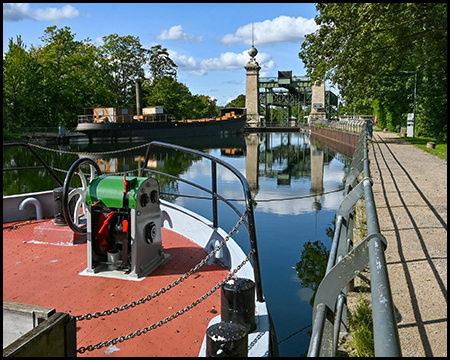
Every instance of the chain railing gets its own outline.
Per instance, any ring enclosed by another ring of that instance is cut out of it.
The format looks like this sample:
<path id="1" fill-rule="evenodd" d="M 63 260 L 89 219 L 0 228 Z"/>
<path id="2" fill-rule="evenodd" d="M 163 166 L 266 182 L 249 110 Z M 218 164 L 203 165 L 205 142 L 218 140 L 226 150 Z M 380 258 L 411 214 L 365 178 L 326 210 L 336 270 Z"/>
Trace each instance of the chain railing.
<path id="1" fill-rule="evenodd" d="M 140 300 L 130 302 L 130 304 L 125 304 L 119 307 L 116 307 L 111 310 L 105 310 L 101 312 L 96 312 L 93 314 L 89 313 L 81 316 L 76 316 L 76 321 L 89 320 L 100 317 L 113 314 L 142 304 L 150 300 L 171 289 L 188 278 L 211 259 L 223 246 L 231 237 L 237 230 L 244 220 L 247 213 L 245 211 L 243 215 L 237 223 L 225 238 L 221 242 L 218 246 L 217 246 L 202 260 L 195 266 L 172 283 L 150 295 L 148 295 L 144 298 L 138 299 Z"/>
<path id="2" fill-rule="evenodd" d="M 209 296 L 221 287 L 225 283 L 231 279 L 245 264 L 249 261 L 253 254 L 253 251 L 251 251 L 247 256 L 235 269 L 231 271 L 229 275 L 201 297 L 184 308 L 180 310 L 168 317 L 140 330 L 135 331 L 134 333 L 130 333 L 125 336 L 117 337 L 108 341 L 98 343 L 94 345 L 89 345 L 86 347 L 81 347 L 76 351 L 83 354 L 86 350 L 91 351 L 102 348 L 103 347 L 117 344 L 117 342 L 122 342 L 141 335 L 146 333 L 151 330 L 153 330 L 163 325 L 177 317 L 185 313 L 200 303 Z"/>
<path id="3" fill-rule="evenodd" d="M 335 356 L 339 335 L 341 323 L 346 321 L 345 310 L 345 301 L 347 290 L 347 285 L 364 269 L 369 265 L 371 272 L 371 289 L 375 356 L 401 356 L 401 351 L 397 325 L 384 252 L 387 245 L 386 239 L 380 233 L 377 214 L 372 191 L 372 181 L 370 174 L 367 142 L 372 136 L 372 125 L 369 120 L 360 135 L 359 141 L 355 149 L 350 172 L 346 180 L 346 195 L 340 205 L 336 215 L 335 230 L 325 275 L 316 292 L 313 310 L 313 328 L 308 353 L 308 357 L 323 356 Z M 353 208 L 357 201 L 364 196 L 365 202 L 368 235 L 357 247 L 351 248 L 353 237 Z M 363 172 L 363 179 L 356 186 L 357 178 Z"/>

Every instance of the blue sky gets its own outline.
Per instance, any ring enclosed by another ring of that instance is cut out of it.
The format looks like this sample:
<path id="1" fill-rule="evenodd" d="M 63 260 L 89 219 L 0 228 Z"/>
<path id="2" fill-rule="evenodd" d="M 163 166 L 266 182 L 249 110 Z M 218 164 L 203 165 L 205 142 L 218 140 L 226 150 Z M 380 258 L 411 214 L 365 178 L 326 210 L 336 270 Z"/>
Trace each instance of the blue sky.
<path id="1" fill-rule="evenodd" d="M 314 4 L 310 3 L 112 3 L 31 3 L 27 4 L 3 3 L 3 54 L 8 50 L 8 39 L 20 35 L 29 50 L 30 45 L 38 46 L 42 44 L 40 38 L 47 27 L 55 25 L 59 28 L 67 26 L 76 36 L 75 40 L 83 40 L 89 38 L 98 45 L 102 45 L 102 37 L 116 33 L 120 36 L 130 35 L 139 37 L 141 43 L 146 49 L 158 44 L 168 49 L 171 58 L 178 66 L 178 80 L 186 85 L 193 94 L 203 94 L 217 99 L 217 105 L 222 106 L 239 95 L 245 93 L 245 65 L 249 59 L 248 51 L 252 43 L 252 21 L 254 25 L 254 40 L 258 53 L 256 59 L 262 68 L 260 72 L 260 77 L 277 76 L 278 71 L 292 70 L 293 75 L 304 76 L 306 72 L 298 54 L 305 35 L 317 29 L 314 19 L 316 12 Z"/>

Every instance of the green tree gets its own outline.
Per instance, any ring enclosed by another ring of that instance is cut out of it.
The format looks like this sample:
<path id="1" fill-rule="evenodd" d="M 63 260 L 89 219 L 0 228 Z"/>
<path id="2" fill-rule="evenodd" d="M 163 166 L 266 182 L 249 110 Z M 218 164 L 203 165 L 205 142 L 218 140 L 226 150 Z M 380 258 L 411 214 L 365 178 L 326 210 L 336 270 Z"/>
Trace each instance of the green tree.
<path id="1" fill-rule="evenodd" d="M 145 80 L 142 85 L 143 103 L 147 106 L 164 106 L 164 113 L 169 114 L 170 118 L 180 120 L 178 119 L 188 118 L 192 110 L 192 101 L 193 97 L 187 86 L 181 83 L 169 76 L 158 78 L 151 82 L 149 80 Z"/>
<path id="2" fill-rule="evenodd" d="M 145 79 L 144 65 L 148 63 L 150 52 L 141 45 L 139 38 L 131 35 L 125 36 L 119 36 L 117 33 L 103 37 L 104 44 L 100 48 L 100 66 L 103 70 L 102 83 L 109 94 L 108 98 L 113 102 L 110 104 L 104 104 L 104 106 L 111 106 L 118 107 L 129 106 L 135 103 L 135 91 L 134 93 L 136 79 Z"/>
<path id="3" fill-rule="evenodd" d="M 177 66 L 170 57 L 166 48 L 164 48 L 160 45 L 156 45 L 150 48 L 150 56 L 149 60 L 150 68 L 152 79 L 157 79 L 166 76 L 172 77 L 176 80 L 177 72 Z"/>
<path id="4" fill-rule="evenodd" d="M 219 114 L 216 103 L 217 100 L 210 97 L 206 95 L 202 95 L 194 95 L 192 99 L 191 106 L 191 113 L 189 114 L 189 118 L 195 119 L 210 118 L 218 116 Z"/>
<path id="5" fill-rule="evenodd" d="M 225 108 L 230 107 L 246 107 L 245 103 L 246 99 L 245 95 L 243 94 L 242 94 L 238 96 L 238 97 L 231 101 L 226 105 L 225 104 Z"/>
<path id="6" fill-rule="evenodd" d="M 398 118 L 399 104 L 403 112 L 401 97 L 413 91 L 403 89 L 395 95 L 391 94 L 399 89 L 398 83 L 407 83 L 400 71 L 413 71 L 418 74 L 417 105 L 418 129 L 425 129 L 438 137 L 446 136 L 447 58 L 447 3 L 322 3 L 315 6 L 319 14 L 314 18 L 320 27 L 315 33 L 307 35 L 298 56 L 304 63 L 313 81 L 320 80 L 325 76 L 338 85 L 341 96 L 351 103 L 364 98 L 372 102 L 376 99 L 380 100 L 376 106 L 384 108 L 392 126 L 404 121 Z"/>
<path id="7" fill-rule="evenodd" d="M 91 93 L 94 88 L 95 72 L 96 66 L 95 49 L 88 39 L 81 41 L 76 41 L 75 36 L 68 27 L 58 29 L 55 25 L 44 30 L 44 36 L 40 38 L 44 44 L 36 48 L 32 47 L 30 51 L 31 56 L 38 62 L 42 69 L 41 89 L 39 103 L 42 107 L 41 114 L 38 120 L 39 126 L 56 126 L 60 125 L 75 126 L 77 121 L 77 115 L 81 113 L 82 109 L 86 105 L 86 101 L 95 96 Z"/>
<path id="8" fill-rule="evenodd" d="M 42 68 L 30 54 L 26 51 L 26 47 L 19 35 L 14 43 L 12 38 L 9 39 L 8 50 L 5 54 L 3 61 L 3 129 L 12 132 L 18 132 L 23 126 L 36 126 L 36 121 L 39 117 L 42 110 L 42 102 L 39 95 L 42 90 Z"/>

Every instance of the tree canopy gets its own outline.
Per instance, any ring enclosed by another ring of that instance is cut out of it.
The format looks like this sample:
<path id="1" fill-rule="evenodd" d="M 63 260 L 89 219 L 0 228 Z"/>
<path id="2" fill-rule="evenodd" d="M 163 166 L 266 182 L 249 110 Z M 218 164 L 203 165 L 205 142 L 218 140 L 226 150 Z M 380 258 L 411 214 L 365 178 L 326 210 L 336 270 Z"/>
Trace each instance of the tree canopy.
<path id="1" fill-rule="evenodd" d="M 377 103 L 374 107 L 387 127 L 406 124 L 406 112 L 412 112 L 413 102 L 414 74 L 417 73 L 417 130 L 425 135 L 446 138 L 447 110 L 447 3 L 321 3 L 316 5 L 318 13 L 314 21 L 320 26 L 315 33 L 307 35 L 299 53 L 299 58 L 304 62 L 308 75 L 315 81 L 319 81 L 325 77 L 338 85 L 341 96 L 351 102 Z"/>
<path id="2" fill-rule="evenodd" d="M 8 51 L 4 54 L 3 69 L 3 129 L 12 132 L 20 131 L 22 127 L 64 126 L 73 127 L 77 125 L 77 115 L 82 114 L 85 107 L 135 107 L 135 80 L 143 81 L 144 106 L 163 105 L 166 111 L 177 119 L 211 117 L 218 115 L 216 100 L 204 95 L 193 95 L 186 86 L 176 80 L 177 66 L 170 58 L 168 51 L 159 44 L 147 49 L 141 45 L 139 38 L 131 35 L 121 36 L 114 34 L 103 37 L 103 45 L 98 46 L 89 39 L 79 41 L 69 27 L 49 26 L 40 39 L 43 43 L 28 50 L 19 35 L 15 40 L 9 38 Z"/>

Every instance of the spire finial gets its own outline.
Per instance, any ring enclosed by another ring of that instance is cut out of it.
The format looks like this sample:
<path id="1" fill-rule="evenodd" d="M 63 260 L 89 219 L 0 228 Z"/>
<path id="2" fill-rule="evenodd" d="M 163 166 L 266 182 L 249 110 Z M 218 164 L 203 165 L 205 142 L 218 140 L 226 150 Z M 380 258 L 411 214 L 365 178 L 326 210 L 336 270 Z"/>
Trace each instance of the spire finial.
<path id="1" fill-rule="evenodd" d="M 254 47 L 254 22 L 252 22 L 252 47 Z"/>
<path id="2" fill-rule="evenodd" d="M 254 61 L 254 58 L 258 53 L 257 49 L 254 46 L 254 22 L 252 22 L 252 46 L 248 53 L 250 55 L 251 59 L 251 61 Z"/>

